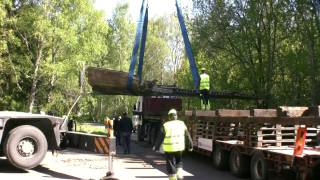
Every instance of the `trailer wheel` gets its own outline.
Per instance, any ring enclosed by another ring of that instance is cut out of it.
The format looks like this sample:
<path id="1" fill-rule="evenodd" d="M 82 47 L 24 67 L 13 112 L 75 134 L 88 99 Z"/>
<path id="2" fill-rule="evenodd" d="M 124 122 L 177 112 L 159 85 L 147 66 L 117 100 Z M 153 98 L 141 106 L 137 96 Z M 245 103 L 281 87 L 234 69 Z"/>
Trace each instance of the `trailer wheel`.
<path id="1" fill-rule="evenodd" d="M 250 173 L 249 169 L 250 161 L 249 157 L 243 154 L 241 154 L 237 148 L 233 148 L 230 153 L 229 162 L 230 169 L 233 175 L 234 175 L 237 177 L 248 177 Z"/>
<path id="2" fill-rule="evenodd" d="M 319 178 L 320 177 L 315 174 L 314 173 L 314 172 L 306 170 L 307 171 L 300 171 L 296 172 L 296 178 L 294 179 L 299 180 L 318 180 Z"/>
<path id="3" fill-rule="evenodd" d="M 37 128 L 33 126 L 29 125 L 23 125 L 15 128 L 10 131 L 6 140 L 4 147 L 4 151 L 7 158 L 11 164 L 19 168 L 24 169 L 30 169 L 39 165 L 44 158 L 47 152 L 48 144 L 46 138 L 42 132 Z"/>
<path id="4" fill-rule="evenodd" d="M 267 180 L 268 178 L 268 172 L 267 163 L 262 152 L 255 152 L 251 159 L 250 169 L 251 173 L 251 179 L 256 180 Z"/>
<path id="5" fill-rule="evenodd" d="M 318 164 L 313 168 L 312 176 L 314 177 L 312 177 L 313 179 L 314 180 L 320 177 L 320 162 L 316 163 Z"/>
<path id="6" fill-rule="evenodd" d="M 213 153 L 213 163 L 215 167 L 221 170 L 225 170 L 228 169 L 228 165 L 229 153 L 228 151 L 222 149 L 221 145 L 217 144 L 216 143 Z"/>

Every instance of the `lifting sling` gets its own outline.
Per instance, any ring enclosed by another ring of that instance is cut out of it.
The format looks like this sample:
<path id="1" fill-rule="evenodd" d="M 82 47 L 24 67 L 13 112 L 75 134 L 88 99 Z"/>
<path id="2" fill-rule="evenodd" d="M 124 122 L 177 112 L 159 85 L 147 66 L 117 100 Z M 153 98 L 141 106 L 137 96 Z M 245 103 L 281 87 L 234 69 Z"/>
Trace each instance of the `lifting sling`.
<path id="1" fill-rule="evenodd" d="M 317 15 L 320 16 L 320 0 L 313 0 L 313 2 L 317 12 Z"/>
<path id="2" fill-rule="evenodd" d="M 139 52 L 139 46 L 140 48 L 138 68 L 138 77 L 140 81 L 142 80 L 143 58 L 144 58 L 145 44 L 147 36 L 148 16 L 148 3 L 144 0 L 142 2 L 142 3 L 140 11 L 140 15 L 137 23 L 137 27 L 135 39 L 131 59 L 128 78 L 128 89 L 131 90 L 132 88 L 132 84 L 135 68 L 138 50 Z M 182 13 L 178 0 L 176 0 L 176 4 L 177 14 L 182 34 L 185 46 L 187 57 L 188 55 L 190 69 L 191 69 L 195 89 L 198 89 L 198 87 L 200 79 L 194 57 L 192 52 L 191 45 L 189 40 L 187 31 Z M 141 43 L 141 48 L 140 46 Z"/>
<path id="3" fill-rule="evenodd" d="M 147 8 L 148 10 L 148 6 L 145 0 L 143 0 L 142 3 L 142 4 L 140 11 L 140 15 L 137 24 L 136 34 L 135 38 L 134 45 L 132 53 L 130 66 L 129 70 L 128 81 L 128 89 L 131 90 L 135 67 L 136 64 L 137 54 L 139 50 L 140 43 L 140 41 L 142 45 L 141 46 L 139 58 L 139 64 L 138 75 L 140 82 L 142 79 L 142 72 L 143 60 L 145 44 L 146 37 L 147 31 L 148 13 Z M 142 40 L 141 38 L 142 36 Z"/>

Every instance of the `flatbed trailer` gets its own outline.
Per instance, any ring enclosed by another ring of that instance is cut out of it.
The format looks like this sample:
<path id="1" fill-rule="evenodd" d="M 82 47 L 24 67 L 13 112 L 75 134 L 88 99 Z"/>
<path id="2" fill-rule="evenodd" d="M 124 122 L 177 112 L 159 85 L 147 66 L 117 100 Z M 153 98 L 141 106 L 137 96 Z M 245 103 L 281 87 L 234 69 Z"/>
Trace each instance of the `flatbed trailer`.
<path id="1" fill-rule="evenodd" d="M 255 180 L 265 180 L 269 178 L 270 172 L 276 172 L 289 171 L 293 173 L 297 179 L 319 179 L 320 175 L 320 148 L 319 144 L 320 126 L 319 107 L 315 108 L 299 107 L 282 107 L 277 109 L 265 109 L 237 110 L 221 109 L 213 111 L 185 111 L 185 120 L 192 137 L 195 151 L 208 156 L 212 158 L 214 166 L 222 170 L 230 169 L 233 174 L 238 177 L 250 177 Z M 295 156 L 294 153 L 296 135 L 299 127 L 306 127 L 307 131 L 304 149 L 302 155 Z"/>

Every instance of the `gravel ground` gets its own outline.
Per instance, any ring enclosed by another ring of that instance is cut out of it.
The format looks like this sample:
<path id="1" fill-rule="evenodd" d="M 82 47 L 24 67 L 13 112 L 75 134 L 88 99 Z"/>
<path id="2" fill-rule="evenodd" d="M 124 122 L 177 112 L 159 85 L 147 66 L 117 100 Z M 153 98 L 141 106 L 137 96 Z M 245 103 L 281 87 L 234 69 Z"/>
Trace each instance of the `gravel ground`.
<path id="1" fill-rule="evenodd" d="M 107 171 L 107 156 L 99 154 L 95 154 L 90 152 L 81 151 L 76 149 L 68 149 L 61 151 L 57 154 L 53 155 L 49 151 L 41 165 L 31 170 L 21 170 L 17 169 L 9 164 L 4 158 L 0 159 L 0 179 L 12 179 L 10 178 L 19 179 L 21 178 L 26 179 L 99 179 L 105 175 Z"/>

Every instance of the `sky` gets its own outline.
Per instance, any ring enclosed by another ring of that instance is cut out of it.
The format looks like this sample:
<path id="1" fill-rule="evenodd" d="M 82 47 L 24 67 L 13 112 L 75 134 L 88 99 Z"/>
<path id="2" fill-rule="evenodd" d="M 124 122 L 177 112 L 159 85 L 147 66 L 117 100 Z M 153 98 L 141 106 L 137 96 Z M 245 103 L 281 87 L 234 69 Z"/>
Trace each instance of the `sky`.
<path id="1" fill-rule="evenodd" d="M 106 18 L 110 18 L 115 7 L 120 3 L 124 3 L 129 2 L 129 13 L 134 19 L 138 18 L 142 0 L 95 0 L 95 4 L 94 5 L 96 9 L 105 11 L 106 17 Z M 148 0 L 149 8 L 149 17 L 152 17 L 151 18 L 165 15 L 169 14 L 176 13 L 175 4 L 175 0 Z M 190 9 L 192 8 L 192 0 L 180 0 L 181 2 L 181 6 Z"/>

